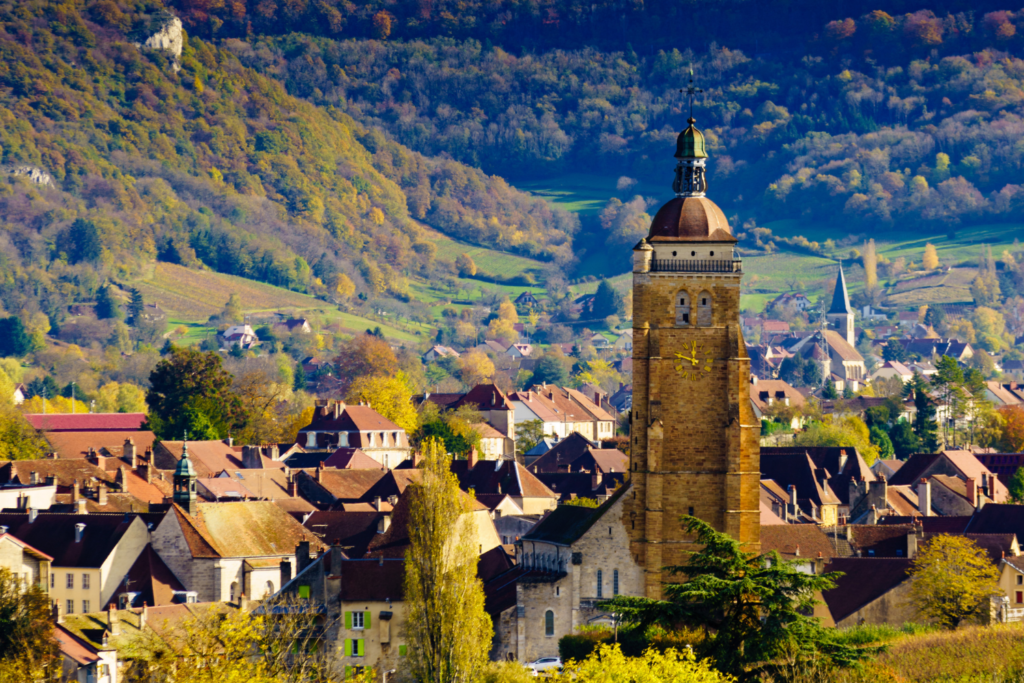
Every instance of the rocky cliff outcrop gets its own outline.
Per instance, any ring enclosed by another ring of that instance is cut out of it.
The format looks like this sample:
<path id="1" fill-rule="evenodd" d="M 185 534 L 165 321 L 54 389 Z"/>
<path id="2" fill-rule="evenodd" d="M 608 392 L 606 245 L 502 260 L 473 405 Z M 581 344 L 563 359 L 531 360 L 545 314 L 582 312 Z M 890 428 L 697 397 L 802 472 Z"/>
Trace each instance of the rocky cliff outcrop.
<path id="1" fill-rule="evenodd" d="M 182 22 L 178 17 L 170 16 L 160 29 L 151 35 L 143 42 L 137 44 L 138 46 L 167 52 L 174 56 L 174 68 L 176 72 L 180 69 L 179 60 L 182 53 L 184 40 Z"/>

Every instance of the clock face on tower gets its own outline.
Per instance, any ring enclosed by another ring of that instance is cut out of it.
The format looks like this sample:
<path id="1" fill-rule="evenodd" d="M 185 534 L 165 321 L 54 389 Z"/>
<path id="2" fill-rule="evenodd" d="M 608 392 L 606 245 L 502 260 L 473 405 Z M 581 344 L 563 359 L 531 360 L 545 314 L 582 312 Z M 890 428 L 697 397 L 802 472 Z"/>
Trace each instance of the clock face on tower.
<path id="1" fill-rule="evenodd" d="M 706 377 L 711 370 L 713 351 L 707 350 L 703 342 L 692 341 L 690 344 L 689 353 L 683 352 L 675 352 L 675 369 L 685 379 L 696 380 Z"/>

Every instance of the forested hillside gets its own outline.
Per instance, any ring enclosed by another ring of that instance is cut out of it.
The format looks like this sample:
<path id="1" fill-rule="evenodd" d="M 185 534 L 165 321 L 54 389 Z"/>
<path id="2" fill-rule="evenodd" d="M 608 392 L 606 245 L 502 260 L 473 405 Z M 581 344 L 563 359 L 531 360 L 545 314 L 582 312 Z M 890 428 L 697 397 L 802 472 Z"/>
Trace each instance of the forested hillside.
<path id="1" fill-rule="evenodd" d="M 106 0 L 71 3 L 11 0 L 0 5 L 0 144 L 7 181 L 0 184 L 0 298 L 6 311 L 42 312 L 50 326 L 59 325 L 68 304 L 92 300 L 105 278 L 131 278 L 155 259 L 213 269 L 323 296 L 348 297 L 357 289 L 371 295 L 408 296 L 405 277 L 455 273 L 454 264 L 439 259 L 415 219 L 452 235 L 549 260 L 570 258 L 574 220 L 496 179 L 452 160 L 426 158 L 361 125 L 336 108 L 322 108 L 288 95 L 280 84 L 247 68 L 229 51 L 187 36 L 179 59 L 167 51 L 135 45 L 170 18 L 158 0 Z"/>
<path id="2" fill-rule="evenodd" d="M 800 58 L 773 55 L 752 58 L 738 50 L 714 46 L 702 52 L 666 51 L 650 57 L 591 49 L 518 54 L 474 41 L 420 41 L 336 40 L 295 35 L 226 44 L 239 59 L 279 78 L 295 94 L 343 109 L 360 121 L 386 129 L 400 142 L 427 154 L 448 153 L 460 160 L 515 179 L 551 177 L 579 171 L 610 174 L 609 196 L 619 174 L 668 185 L 673 141 L 687 114 L 679 88 L 687 83 L 691 66 L 703 91 L 696 100 L 698 121 L 710 140 L 712 193 L 724 207 L 760 221 L 782 218 L 824 220 L 861 233 L 898 224 L 942 233 L 963 222 L 1015 220 L 1024 208 L 1024 118 L 1024 11 L 938 17 L 928 11 L 894 17 L 877 10 L 864 16 L 828 23 Z M 647 200 L 629 203 L 608 226 L 616 243 L 628 244 L 644 230 Z"/>

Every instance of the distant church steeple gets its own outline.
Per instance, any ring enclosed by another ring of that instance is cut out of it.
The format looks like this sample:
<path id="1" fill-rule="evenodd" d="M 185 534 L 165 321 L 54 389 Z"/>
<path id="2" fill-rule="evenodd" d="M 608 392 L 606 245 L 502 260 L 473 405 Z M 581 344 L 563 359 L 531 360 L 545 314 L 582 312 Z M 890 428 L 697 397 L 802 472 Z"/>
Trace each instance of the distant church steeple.
<path id="1" fill-rule="evenodd" d="M 851 346 L 855 346 L 854 321 L 854 312 L 850 304 L 844 273 L 840 262 L 837 274 L 837 278 L 831 304 L 826 316 L 830 327 L 840 333 Z"/>

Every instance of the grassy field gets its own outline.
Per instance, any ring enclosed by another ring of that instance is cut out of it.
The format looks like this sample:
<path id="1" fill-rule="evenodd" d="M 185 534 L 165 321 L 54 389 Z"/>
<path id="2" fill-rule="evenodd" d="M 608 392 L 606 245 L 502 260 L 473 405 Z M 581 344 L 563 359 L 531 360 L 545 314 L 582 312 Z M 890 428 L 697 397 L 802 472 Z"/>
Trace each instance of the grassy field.
<path id="1" fill-rule="evenodd" d="M 637 195 L 667 200 L 671 197 L 671 168 L 669 168 L 668 179 L 663 186 L 641 181 L 623 190 L 617 190 L 618 177 L 594 174 L 570 174 L 550 179 L 513 181 L 514 186 L 544 199 L 554 206 L 577 213 L 584 217 L 596 217 L 611 198 L 616 197 L 625 202 Z"/>
<path id="2" fill-rule="evenodd" d="M 171 330 L 183 325 L 189 330 L 177 343 L 196 344 L 209 335 L 213 328 L 205 324 L 210 316 L 220 312 L 232 293 L 238 294 L 244 313 L 256 313 L 283 312 L 339 323 L 345 332 L 352 334 L 379 326 L 387 337 L 405 341 L 420 341 L 416 331 L 428 332 L 427 326 L 403 323 L 403 328 L 340 311 L 328 303 L 311 296 L 234 276 L 205 270 L 196 270 L 162 262 L 156 264 L 145 278 L 129 283 L 141 291 L 146 302 L 155 304 L 168 313 L 168 325 Z"/>
<path id="3" fill-rule="evenodd" d="M 453 260 L 462 253 L 468 254 L 473 260 L 479 271 L 507 278 L 523 275 L 529 273 L 538 279 L 541 275 L 546 263 L 541 261 L 464 243 L 451 238 L 435 231 L 429 231 L 429 238 L 437 247 L 437 256 L 449 260 Z"/>

